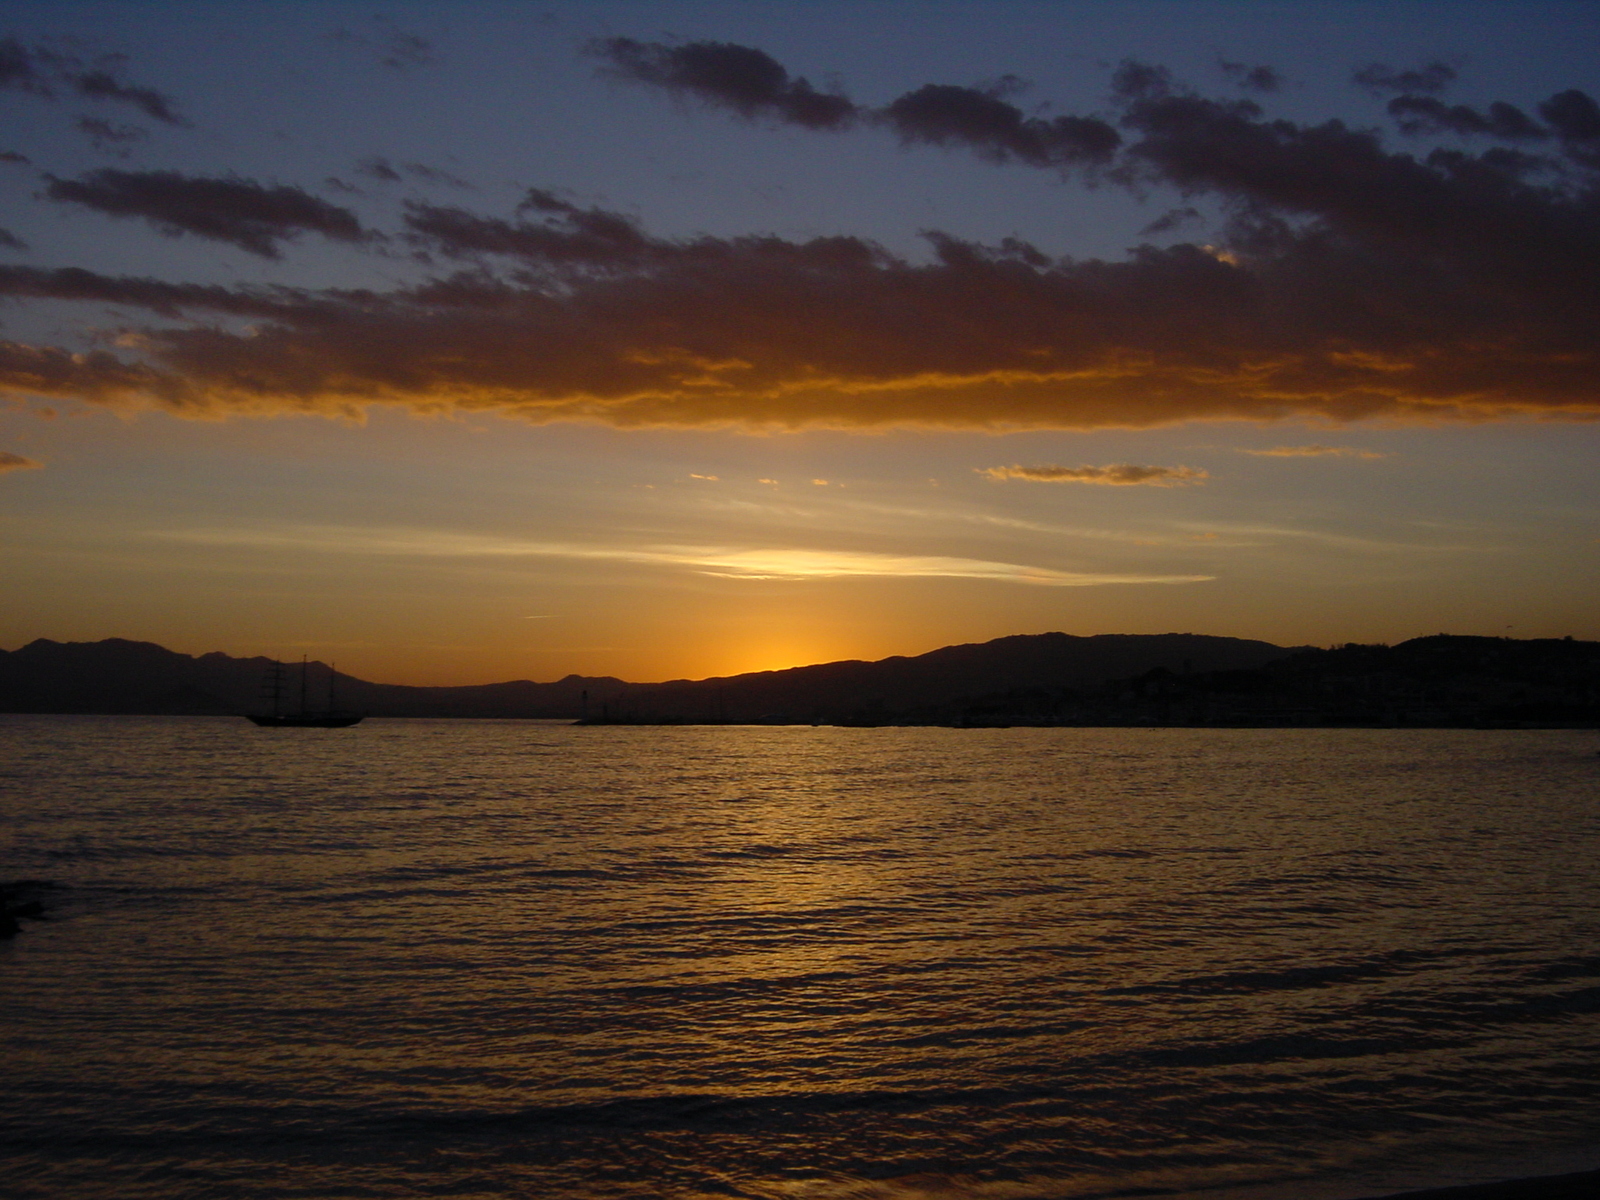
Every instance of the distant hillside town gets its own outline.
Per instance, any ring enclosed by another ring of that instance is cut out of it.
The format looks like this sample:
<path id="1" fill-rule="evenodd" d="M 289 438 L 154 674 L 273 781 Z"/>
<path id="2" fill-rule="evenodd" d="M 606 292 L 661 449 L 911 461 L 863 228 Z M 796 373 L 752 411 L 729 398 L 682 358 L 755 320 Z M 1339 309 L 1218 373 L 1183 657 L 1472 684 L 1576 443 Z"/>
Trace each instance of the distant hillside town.
<path id="1" fill-rule="evenodd" d="M 375 717 L 568 719 L 593 724 L 758 724 L 1004 726 L 1600 727 L 1600 642 L 1434 635 L 1391 646 L 1349 644 L 1328 649 L 1281 647 L 1259 641 L 1190 634 L 1076 636 L 1049 632 L 947 647 L 920 656 L 840 662 L 703 680 L 644 684 L 574 674 L 554 683 L 520 681 L 461 687 L 410 687 L 335 675 L 322 662 L 290 665 L 291 683 L 320 696 L 336 690 L 341 706 Z M 0 713 L 240 715 L 261 709 L 261 685 L 273 666 L 270 659 L 180 654 L 150 643 L 111 639 L 90 643 L 60 643 L 42 639 L 0 655 Z"/>
<path id="2" fill-rule="evenodd" d="M 1195 671 L 1159 667 L 1139 675 L 1086 688 L 1022 689 L 981 697 L 944 716 L 969 725 L 1047 725 L 1300 727 L 1600 727 L 1600 643 L 1565 639 L 1520 640 L 1440 635 L 1410 640 L 1395 646 L 1354 644 L 1293 652 L 1255 669 Z"/>

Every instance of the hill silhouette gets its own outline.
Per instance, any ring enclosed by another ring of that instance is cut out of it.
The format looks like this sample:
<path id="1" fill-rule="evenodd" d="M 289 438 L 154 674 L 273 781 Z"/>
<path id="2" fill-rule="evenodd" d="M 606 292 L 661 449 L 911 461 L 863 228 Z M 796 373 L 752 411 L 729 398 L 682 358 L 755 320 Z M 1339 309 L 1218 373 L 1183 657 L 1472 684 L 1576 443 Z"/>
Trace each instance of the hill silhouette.
<path id="1" fill-rule="evenodd" d="M 523 680 L 473 686 L 423 687 L 375 683 L 341 674 L 333 678 L 340 706 L 374 716 L 585 719 L 594 724 L 751 723 L 998 725 L 1389 726 L 1589 726 L 1600 724 L 1600 643 L 1568 639 L 1515 639 L 1437 635 L 1390 646 L 1349 644 L 1328 649 L 1278 647 L 1267 642 L 1189 634 L 1077 636 L 1047 633 L 1015 636 L 875 661 L 852 660 L 724 677 L 645 684 L 575 674 L 549 684 Z M 42 639 L 0 656 L 0 713 L 239 714 L 258 710 L 270 660 L 213 653 L 192 657 L 150 643 L 113 639 L 91 643 L 60 643 Z M 307 665 L 306 687 L 314 708 L 325 702 L 332 673 L 326 664 Z M 288 667 L 291 708 L 299 685 L 299 666 Z"/>
<path id="2" fill-rule="evenodd" d="M 262 709 L 262 684 L 273 661 L 265 657 L 239 658 L 216 652 L 190 657 L 152 643 L 113 638 L 91 643 L 62 643 L 40 638 L 11 653 L 0 651 L 0 712 L 198 715 L 239 714 Z M 627 687 L 620 679 L 571 677 L 549 684 L 521 681 L 462 687 L 420 687 L 374 683 L 341 673 L 332 677 L 340 706 L 380 716 L 517 717 L 578 717 L 583 690 Z M 307 691 L 315 707 L 328 696 L 331 668 L 318 660 L 307 664 Z M 294 663 L 286 668 L 290 703 L 299 688 L 300 666 Z"/>
<path id="3" fill-rule="evenodd" d="M 1302 649 L 1253 669 L 1176 673 L 1164 668 L 1086 688 L 1023 688 L 976 698 L 954 712 L 936 705 L 904 714 L 904 719 L 975 725 L 1098 725 L 1472 727 L 1593 727 L 1600 724 L 1600 643 L 1570 639 L 1516 639 L 1441 634 L 1409 640 L 1395 646 L 1350 644 L 1327 649 Z"/>
<path id="4" fill-rule="evenodd" d="M 954 645 L 913 657 L 897 656 L 875 661 L 851 660 L 720 678 L 632 686 L 607 703 L 610 719 L 877 723 L 904 719 L 909 712 L 943 713 L 984 694 L 1032 688 L 1083 688 L 1157 669 L 1173 671 L 1251 669 L 1283 657 L 1292 651 L 1266 642 L 1191 634 L 1073 636 L 1063 633 L 1008 636 L 982 643 Z"/>
<path id="5" fill-rule="evenodd" d="M 378 716 L 571 718 L 649 721 L 868 721 L 893 718 L 913 707 L 960 705 L 965 699 L 1029 688 L 1084 688 L 1158 669 L 1178 672 L 1256 669 L 1291 652 L 1267 642 L 1189 634 L 1076 636 L 1048 632 L 943 648 L 923 655 L 867 662 L 854 660 L 702 680 L 644 684 L 574 674 L 550 684 L 523 680 L 474 686 L 422 687 L 376 683 L 341 674 L 335 680 L 339 706 Z M 91 643 L 61 643 L 42 638 L 0 656 L 0 712 L 209 715 L 259 710 L 261 686 L 272 660 L 212 653 L 191 657 L 150 643 L 113 638 Z M 315 661 L 308 666 L 307 689 L 315 704 L 328 694 L 330 667 Z M 298 667 L 290 667 L 291 691 L 298 688 Z"/>

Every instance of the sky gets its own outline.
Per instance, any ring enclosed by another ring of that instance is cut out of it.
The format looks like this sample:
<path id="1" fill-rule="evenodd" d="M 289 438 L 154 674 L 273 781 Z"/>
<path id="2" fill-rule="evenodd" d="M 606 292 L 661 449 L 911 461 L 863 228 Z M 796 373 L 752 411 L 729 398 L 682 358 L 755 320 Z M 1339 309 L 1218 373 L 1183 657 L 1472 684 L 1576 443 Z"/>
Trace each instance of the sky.
<path id="1" fill-rule="evenodd" d="M 371 680 L 436 685 L 587 674 L 650 682 L 909 653 L 1014 634 L 1195 632 L 1312 646 L 1455 634 L 1600 638 L 1600 58 L 1600 6 L 1584 2 L 1221 3 L 1195 0 L 921 3 L 32 3 L 13 0 L 0 19 L 0 646 L 124 637 L 195 653 L 309 655 Z"/>

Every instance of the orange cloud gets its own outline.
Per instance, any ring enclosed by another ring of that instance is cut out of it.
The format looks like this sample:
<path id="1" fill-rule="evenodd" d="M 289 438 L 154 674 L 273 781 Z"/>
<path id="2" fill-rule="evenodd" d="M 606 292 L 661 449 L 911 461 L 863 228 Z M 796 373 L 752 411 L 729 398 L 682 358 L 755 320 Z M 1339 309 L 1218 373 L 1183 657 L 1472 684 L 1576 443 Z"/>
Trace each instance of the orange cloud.
<path id="1" fill-rule="evenodd" d="M 1114 584 L 1180 584 L 1212 581 L 1214 576 L 1140 573 L 1068 571 L 1034 565 L 943 556 L 793 548 L 753 548 L 665 545 L 579 545 L 398 529 L 360 529 L 344 527 L 280 527 L 265 529 L 195 529 L 160 532 L 150 536 L 205 546 L 287 550 L 355 555 L 460 558 L 545 558 L 619 562 L 689 570 L 707 575 L 737 579 L 787 581 L 859 577 L 909 578 L 924 577 L 965 578 L 1051 587 L 1078 587 Z"/>
<path id="2" fill-rule="evenodd" d="M 1317 329 L 1284 329 L 1293 316 L 1271 307 L 1271 281 L 1190 247 L 1150 254 L 1131 262 L 1037 266 L 966 246 L 943 245 L 944 261 L 916 266 L 850 238 L 801 244 L 712 242 L 658 247 L 666 258 L 628 274 L 565 282 L 558 293 L 460 278 L 381 295 L 176 285 L 75 272 L 0 267 L 0 293 L 138 305 L 193 320 L 141 329 L 116 352 L 0 342 L 0 389 L 12 394 L 69 398 L 118 407 L 156 407 L 194 418 L 301 412 L 350 415 L 375 402 L 419 411 L 497 410 L 535 422 L 596 421 L 623 427 L 935 427 L 980 429 L 1144 427 L 1194 419 L 1363 418 L 1479 420 L 1518 415 L 1590 420 L 1600 416 L 1595 344 L 1545 349 L 1439 321 L 1429 331 L 1375 329 L 1382 361 L 1352 355 Z M 252 318 L 245 329 L 217 317 Z"/>
<path id="3" fill-rule="evenodd" d="M 187 285 L 74 271 L 0 266 L 0 294 L 144 307 L 165 322 L 123 332 L 115 351 L 0 342 L 0 391 L 205 417 L 303 412 L 348 416 L 375 402 L 421 411 L 496 410 L 534 422 L 591 421 L 626 427 L 1079 429 L 1152 426 L 1194 419 L 1477 420 L 1522 416 L 1591 420 L 1600 416 L 1598 345 L 1568 314 L 1544 326 L 1518 318 L 1499 329 L 1446 292 L 1394 299 L 1412 308 L 1414 321 L 1371 324 L 1360 314 L 1325 313 L 1293 263 L 1223 263 L 1196 246 L 1147 251 L 1124 263 L 1037 262 L 1019 250 L 994 251 L 936 238 L 937 261 L 917 265 L 857 239 L 656 241 L 609 213 L 537 224 L 484 221 L 451 234 L 461 254 L 490 241 L 549 282 L 505 282 L 469 274 L 384 293 Z M 1385 287 L 1411 290 L 1398 265 Z"/>
<path id="4" fill-rule="evenodd" d="M 1034 466 L 1010 466 L 982 469 L 978 472 L 998 481 L 1014 479 L 1053 483 L 1079 483 L 1120 486 L 1146 485 L 1163 487 L 1182 486 L 1197 483 L 1209 477 L 1206 471 L 1182 466 L 1172 468 L 1129 464 L 1117 464 L 1105 466 L 1083 466 L 1072 468 L 1054 465 Z"/>
<path id="5" fill-rule="evenodd" d="M 387 290 L 192 285 L 79 270 L 0 266 L 0 296 L 110 305 L 151 315 L 111 337 L 70 345 L 0 343 L 0 391 L 205 417 L 300 412 L 352 415 L 375 403 L 421 411 L 496 410 L 534 422 L 588 421 L 626 427 L 1061 429 L 1138 428 L 1199 419 L 1476 421 L 1513 418 L 1600 420 L 1600 208 L 1600 105 L 1576 90 L 1554 95 L 1531 115 L 1408 107 L 1395 115 L 1405 137 L 1440 129 L 1501 142 L 1477 155 L 1449 147 L 1424 154 L 1392 149 L 1379 131 L 1268 118 L 1253 101 L 1211 100 L 1178 86 L 1163 69 L 1126 63 L 1114 77 L 1115 128 L 1099 118 L 1032 118 L 993 92 L 928 84 L 875 111 L 813 88 L 760 51 L 714 42 L 675 47 L 612 40 L 597 47 L 623 75 L 753 117 L 840 137 L 864 123 L 886 122 L 907 142 L 952 145 L 1016 168 L 1099 172 L 1107 181 L 1208 196 L 1235 217 L 1210 243 L 1136 247 L 1123 261 L 1056 259 L 1015 238 L 991 248 L 932 233 L 925 260 L 896 255 L 863 238 L 655 237 L 629 217 L 533 189 L 510 215 L 409 202 L 399 230 L 382 232 L 307 194 L 241 179 L 105 170 L 48 188 L 46 202 L 75 203 L 269 255 L 305 232 L 361 247 L 408 245 L 438 276 Z M 1550 152 L 1532 156 L 1511 144 L 1532 138 Z"/>
<path id="6" fill-rule="evenodd" d="M 1239 452 L 1256 456 L 1281 457 L 1317 457 L 1321 456 L 1350 457 L 1373 460 L 1389 457 L 1389 453 L 1348 447 L 1342 447 L 1313 444 L 1297 446 L 1279 446 L 1268 449 L 1243 449 Z"/>
<path id="7" fill-rule="evenodd" d="M 36 469 L 42 468 L 44 464 L 38 461 L 12 452 L 0 451 L 0 473 L 17 470 Z"/>

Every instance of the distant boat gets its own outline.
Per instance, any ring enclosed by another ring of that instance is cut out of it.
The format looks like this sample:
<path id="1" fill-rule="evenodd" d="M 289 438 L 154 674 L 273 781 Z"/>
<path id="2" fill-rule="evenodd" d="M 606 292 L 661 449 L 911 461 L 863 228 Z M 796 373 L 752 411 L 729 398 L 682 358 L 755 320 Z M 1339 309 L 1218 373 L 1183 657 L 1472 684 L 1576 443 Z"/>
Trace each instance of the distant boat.
<path id="1" fill-rule="evenodd" d="M 334 700 L 336 672 L 330 665 L 329 671 L 327 708 L 319 712 L 312 711 L 308 699 L 308 664 L 304 655 L 301 665 L 298 712 L 284 712 L 285 673 L 283 664 L 274 659 L 263 683 L 263 698 L 271 701 L 271 712 L 247 714 L 248 719 L 258 726 L 274 728 L 294 727 L 303 728 L 342 728 L 355 725 L 363 719 L 363 714 L 337 711 Z"/>

